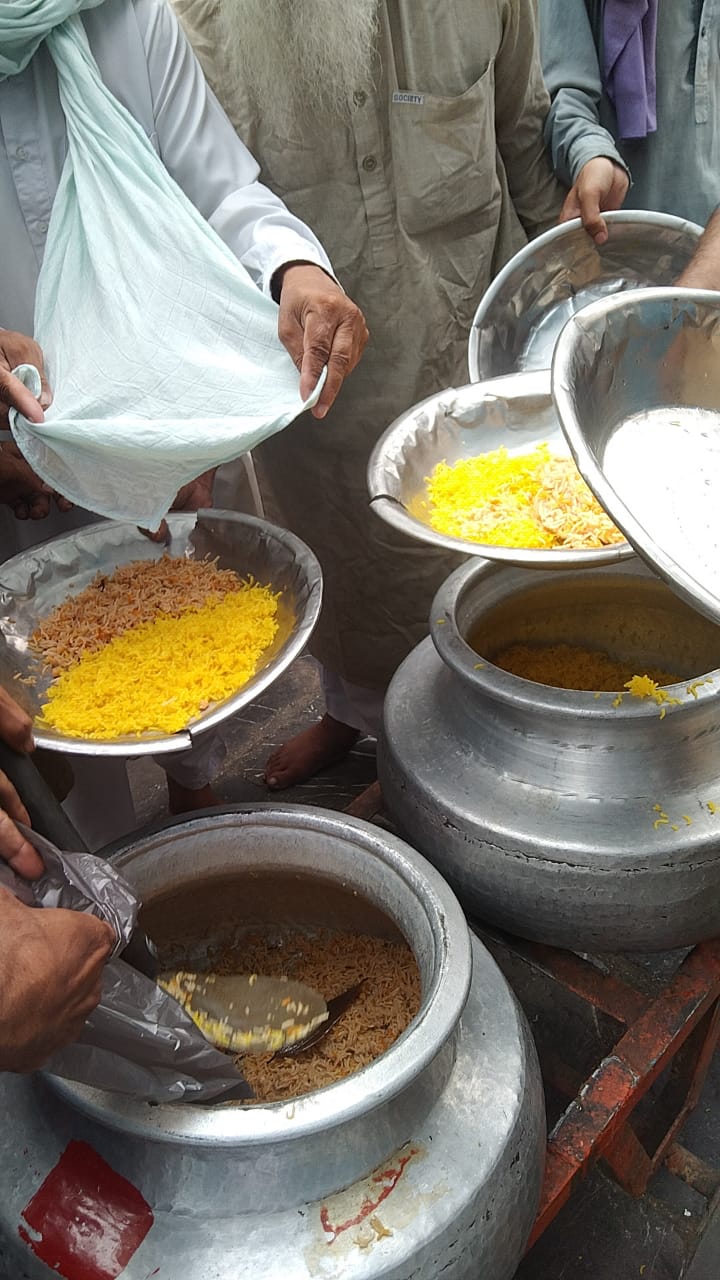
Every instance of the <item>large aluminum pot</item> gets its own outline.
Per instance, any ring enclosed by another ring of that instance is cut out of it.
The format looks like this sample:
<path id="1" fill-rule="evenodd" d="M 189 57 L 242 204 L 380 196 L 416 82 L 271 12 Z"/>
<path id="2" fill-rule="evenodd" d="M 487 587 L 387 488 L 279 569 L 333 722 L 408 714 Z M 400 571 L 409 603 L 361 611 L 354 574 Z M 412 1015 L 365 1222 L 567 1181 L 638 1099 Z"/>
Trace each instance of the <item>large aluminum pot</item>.
<path id="1" fill-rule="evenodd" d="M 580 950 L 659 950 L 689 945 L 720 933 L 720 628 L 693 612 L 638 560 L 585 572 L 548 573 L 471 562 L 453 573 L 435 598 L 430 637 L 416 648 L 396 674 L 386 698 L 380 776 L 386 804 L 400 831 L 438 867 L 472 915 L 527 938 Z M 654 665 L 683 678 L 667 692 L 677 700 L 662 707 L 649 700 L 552 688 L 514 676 L 492 664 L 492 657 L 511 643 L 572 645 L 600 649 L 628 658 L 638 675 Z"/>
<path id="2" fill-rule="evenodd" d="M 391 835 L 341 815 L 290 806 L 261 805 L 185 821 L 140 839 L 119 855 L 118 865 L 144 896 L 143 923 L 167 955 L 201 964 L 210 945 L 265 924 L 324 925 L 408 939 L 420 967 L 423 994 L 420 1012 L 402 1037 L 378 1060 L 352 1077 L 289 1103 L 249 1106 L 146 1105 L 49 1078 L 0 1077 L 0 1095 L 8 1123 L 1 1137 L 0 1259 L 6 1276 L 144 1280 L 151 1276 L 205 1280 L 337 1278 L 415 1280 L 509 1279 L 517 1266 L 536 1211 L 542 1172 L 544 1113 L 536 1056 L 526 1022 L 494 961 L 470 936 L 457 901 L 439 875 L 416 853 Z"/>

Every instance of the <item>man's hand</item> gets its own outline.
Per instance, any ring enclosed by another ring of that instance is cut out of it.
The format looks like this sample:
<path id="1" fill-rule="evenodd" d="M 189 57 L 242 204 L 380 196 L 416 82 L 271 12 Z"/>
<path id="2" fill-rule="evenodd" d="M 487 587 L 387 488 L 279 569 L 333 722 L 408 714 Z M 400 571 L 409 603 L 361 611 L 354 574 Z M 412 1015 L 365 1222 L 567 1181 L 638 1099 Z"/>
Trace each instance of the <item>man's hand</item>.
<path id="1" fill-rule="evenodd" d="M 17 409 L 31 422 L 42 422 L 44 417 L 43 410 L 49 406 L 52 400 L 50 389 L 45 379 L 43 354 L 37 343 L 28 336 L 9 330 L 0 330 L 0 428 L 6 429 L 8 425 L 8 411 L 10 407 Z M 43 387 L 38 401 L 19 379 L 13 376 L 12 370 L 22 364 L 32 364 L 39 370 Z"/>
<path id="2" fill-rule="evenodd" d="M 720 291 L 720 207 L 714 212 L 707 224 L 696 250 L 689 264 L 677 279 L 676 284 L 680 287 Z"/>
<path id="3" fill-rule="evenodd" d="M 9 424 L 8 414 L 11 407 L 19 410 L 30 422 L 44 421 L 44 411 L 52 403 L 52 395 L 45 377 L 43 354 L 37 343 L 26 335 L 8 330 L 0 330 L 0 429 L 6 430 Z M 44 519 L 49 513 L 54 499 L 60 512 L 70 511 L 72 504 L 60 495 L 56 495 L 31 469 L 16 446 L 6 442 L 0 451 L 0 501 L 12 507 L 17 519 Z M 42 385 L 39 401 L 11 371 L 21 364 L 32 364 L 39 370 Z"/>
<path id="4" fill-rule="evenodd" d="M 36 520 L 43 519 L 49 514 L 53 501 L 60 512 L 66 512 L 72 509 L 72 504 L 66 499 L 56 494 L 34 473 L 14 443 L 5 441 L 0 448 L 0 501 L 11 507 L 16 517 L 21 520 L 29 519 Z"/>
<path id="5" fill-rule="evenodd" d="M 328 367 L 328 375 L 318 403 L 311 411 L 316 418 L 323 418 L 335 399 L 344 379 L 357 364 L 368 338 L 368 332 L 363 315 L 332 278 L 318 266 L 305 263 L 290 263 L 276 275 L 280 285 L 278 334 L 300 372 L 300 394 L 304 400 L 312 393 L 324 366 Z"/>
<path id="6" fill-rule="evenodd" d="M 212 507 L 213 495 L 213 483 L 217 468 L 213 468 L 180 489 L 170 509 L 175 512 L 190 512 Z M 168 545 L 170 538 L 167 521 L 163 520 L 157 531 L 139 530 L 151 541 Z"/>
<path id="7" fill-rule="evenodd" d="M 213 484 L 217 468 L 213 468 L 198 477 L 179 491 L 172 506 L 171 510 L 175 512 L 191 512 L 212 506 Z"/>
<path id="8" fill-rule="evenodd" d="M 100 1000 L 104 964 L 111 952 L 115 939 L 111 926 L 89 914 L 58 909 L 37 909 L 24 906 L 7 890 L 0 889 L 0 1070 L 27 1072 L 39 1069 L 53 1052 L 77 1039 L 87 1018 Z"/>
<path id="9" fill-rule="evenodd" d="M 604 244 L 608 237 L 607 225 L 602 216 L 603 211 L 620 209 L 630 186 L 627 172 L 610 158 L 597 157 L 584 164 L 575 183 L 566 196 L 560 215 L 560 223 L 580 217 L 587 232 L 599 246 Z"/>
<path id="10" fill-rule="evenodd" d="M 32 729 L 32 719 L 6 690 L 0 688 L 0 739 L 17 752 L 26 753 L 34 750 L 34 743 Z"/>

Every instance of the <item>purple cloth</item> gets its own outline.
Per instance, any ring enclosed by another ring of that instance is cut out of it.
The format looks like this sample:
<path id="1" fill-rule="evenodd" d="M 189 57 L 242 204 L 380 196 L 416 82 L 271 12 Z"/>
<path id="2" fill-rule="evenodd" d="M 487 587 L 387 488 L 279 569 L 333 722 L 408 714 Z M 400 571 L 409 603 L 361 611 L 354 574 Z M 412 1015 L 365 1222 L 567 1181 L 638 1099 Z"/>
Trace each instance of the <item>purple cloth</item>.
<path id="1" fill-rule="evenodd" d="M 656 130 L 656 74 L 655 61 L 658 0 L 605 0 L 603 8 L 603 53 L 604 89 L 615 109 L 619 134 L 622 139 L 641 139 Z"/>

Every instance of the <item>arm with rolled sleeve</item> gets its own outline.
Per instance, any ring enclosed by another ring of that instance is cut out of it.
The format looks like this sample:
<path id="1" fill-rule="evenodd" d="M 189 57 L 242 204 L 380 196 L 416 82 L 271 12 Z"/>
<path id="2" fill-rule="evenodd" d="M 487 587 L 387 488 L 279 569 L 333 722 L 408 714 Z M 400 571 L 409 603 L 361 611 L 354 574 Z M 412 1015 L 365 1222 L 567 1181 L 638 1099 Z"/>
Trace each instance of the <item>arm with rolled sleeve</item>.
<path id="1" fill-rule="evenodd" d="M 314 263 L 332 275 L 332 267 L 320 243 L 305 224 L 291 214 L 279 198 L 258 181 L 259 166 L 238 137 L 211 90 L 175 16 L 165 0 L 135 0 L 135 10 L 144 43 L 156 122 L 156 144 L 164 164 L 180 187 L 250 274 L 257 285 L 270 295 L 273 275 L 282 265 L 300 261 Z"/>
<path id="2" fill-rule="evenodd" d="M 542 70 L 551 99 L 551 107 L 545 123 L 545 138 L 556 174 L 569 188 L 573 186 L 585 164 L 597 157 L 608 158 L 628 172 L 610 132 L 600 124 L 599 107 L 602 90 L 599 60 L 585 0 L 538 0 Z"/>
<path id="3" fill-rule="evenodd" d="M 532 236 L 556 223 L 564 194 L 552 172 L 543 139 L 543 124 L 549 105 L 539 63 L 534 5 L 534 0 L 508 0 L 502 38 L 496 59 L 495 76 L 495 105 L 497 142 L 506 172 L 513 204 L 527 235 Z"/>

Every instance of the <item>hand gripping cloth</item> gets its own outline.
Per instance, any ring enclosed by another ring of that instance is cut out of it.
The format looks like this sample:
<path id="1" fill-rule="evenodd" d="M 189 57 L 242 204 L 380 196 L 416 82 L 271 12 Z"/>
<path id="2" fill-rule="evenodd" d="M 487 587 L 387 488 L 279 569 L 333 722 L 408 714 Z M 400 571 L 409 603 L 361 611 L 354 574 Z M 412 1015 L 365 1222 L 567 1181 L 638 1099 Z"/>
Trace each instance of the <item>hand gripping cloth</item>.
<path id="1" fill-rule="evenodd" d="M 0 77 L 22 72 L 44 39 L 55 64 L 67 131 L 68 150 L 52 212 L 44 260 L 37 286 L 34 335 L 45 355 L 54 401 L 42 425 L 11 412 L 11 432 L 30 465 L 46 483 L 81 507 L 156 529 L 180 488 L 206 470 L 237 457 L 281 429 L 317 400 L 323 380 L 305 405 L 300 399 L 297 369 L 277 338 L 277 306 L 265 296 L 165 170 L 140 126 L 103 84 L 77 11 L 97 6 L 102 0 L 11 0 L 0 4 Z M 39 379 L 31 366 L 22 366 L 16 373 L 38 395 Z"/>

